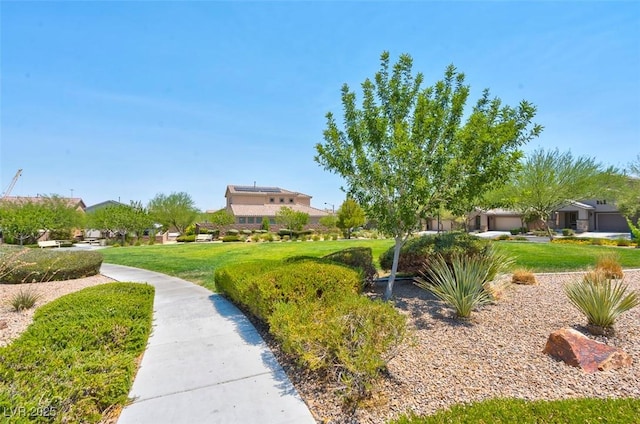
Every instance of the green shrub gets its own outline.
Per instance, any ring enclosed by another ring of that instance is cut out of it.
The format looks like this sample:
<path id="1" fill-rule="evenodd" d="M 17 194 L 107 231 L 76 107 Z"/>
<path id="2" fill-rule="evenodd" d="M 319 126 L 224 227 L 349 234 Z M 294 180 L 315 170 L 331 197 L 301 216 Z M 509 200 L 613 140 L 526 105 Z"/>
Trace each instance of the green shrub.
<path id="1" fill-rule="evenodd" d="M 589 325 L 604 328 L 602 329 L 612 330 L 614 324 L 619 315 L 637 306 L 640 302 L 640 298 L 636 292 L 632 291 L 627 294 L 628 286 L 621 280 L 610 280 L 604 273 L 598 272 L 594 272 L 586 274 L 583 279 L 575 283 L 569 284 L 565 286 L 565 291 L 571 303 L 581 312 L 586 316 Z"/>
<path id="2" fill-rule="evenodd" d="M 494 240 L 502 241 L 509 240 L 512 238 L 508 235 L 506 234 L 502 234 L 494 238 Z"/>
<path id="3" fill-rule="evenodd" d="M 341 301 L 330 305 L 324 305 L 320 302 L 278 303 L 269 319 L 270 328 L 275 337 L 280 341 L 285 352 L 295 355 L 301 363 L 313 370 L 324 370 L 333 374 L 335 379 L 341 381 L 347 388 L 345 395 L 358 398 L 364 396 L 396 350 L 402 343 L 406 335 L 406 326 L 405 317 L 397 312 L 391 304 L 375 301 L 356 295 L 346 295 Z"/>
<path id="4" fill-rule="evenodd" d="M 36 303 L 39 299 L 42 296 L 36 292 L 32 289 L 22 290 L 15 294 L 10 297 L 9 302 L 15 312 L 19 312 L 34 307 Z"/>
<path id="5" fill-rule="evenodd" d="M 223 242 L 238 242 L 242 241 L 241 237 L 238 235 L 225 235 L 222 239 Z"/>
<path id="6" fill-rule="evenodd" d="M 321 236 L 317 234 L 315 234 L 312 236 L 312 240 L 315 241 L 319 241 L 321 240 Z"/>
<path id="7" fill-rule="evenodd" d="M 486 261 L 480 256 L 464 256 L 458 255 L 447 260 L 440 255 L 426 267 L 423 276 L 416 279 L 416 284 L 420 287 L 431 292 L 438 298 L 454 309 L 458 318 L 468 319 L 474 308 L 490 303 L 493 299 L 489 291 L 485 290 L 485 283 L 489 281 L 488 276 L 491 264 Z"/>
<path id="8" fill-rule="evenodd" d="M 261 235 L 259 234 L 255 234 L 251 236 L 251 241 L 254 242 L 259 242 L 261 239 Z"/>
<path id="9" fill-rule="evenodd" d="M 262 219 L 261 228 L 263 231 L 268 232 L 270 229 L 270 221 L 269 217 L 263 217 Z"/>
<path id="10" fill-rule="evenodd" d="M 455 255 L 475 256 L 485 254 L 489 245 L 489 241 L 465 233 L 457 232 L 451 232 L 434 235 L 430 235 L 414 238 L 407 241 L 401 249 L 398 267 L 398 272 L 405 274 L 417 275 L 422 271 L 424 263 L 429 263 L 438 255 L 442 256 L 447 262 L 450 262 L 450 258 Z M 393 246 L 380 256 L 380 263 L 383 270 L 390 270 L 393 262 Z"/>
<path id="11" fill-rule="evenodd" d="M 368 247 L 353 247 L 329 254 L 323 257 L 323 259 L 334 262 L 340 263 L 359 270 L 362 274 L 365 285 L 372 285 L 374 281 L 378 276 L 377 271 L 373 263 L 372 249 Z"/>
<path id="12" fill-rule="evenodd" d="M 244 235 L 248 236 L 252 234 L 252 231 L 247 229 L 244 229 L 240 232 Z"/>
<path id="13" fill-rule="evenodd" d="M 282 228 L 284 229 L 279 229 L 277 234 L 281 237 L 287 236 L 292 237 L 294 232 L 292 230 L 286 229 Z"/>
<path id="14" fill-rule="evenodd" d="M 272 242 L 274 241 L 274 235 L 271 233 L 265 233 L 261 235 L 261 237 L 263 241 Z"/>
<path id="15" fill-rule="evenodd" d="M 619 238 L 615 240 L 617 246 L 624 247 L 631 246 L 632 243 L 631 240 L 624 238 Z"/>
<path id="16" fill-rule="evenodd" d="M 48 416 L 33 417 L 35 422 L 79 423 L 98 422 L 106 418 L 103 414 L 124 406 L 136 371 L 136 360 L 144 350 L 151 327 L 154 288 L 148 285 L 127 283 L 111 283 L 88 288 L 57 299 L 41 307 L 35 312 L 33 324 L 17 339 L 8 346 L 0 348 L 0 411 L 5 411 L 5 422 L 32 422 L 26 419 L 13 421 L 8 420 L 7 412 L 19 408 L 29 411 L 46 411 Z"/>
<path id="17" fill-rule="evenodd" d="M 53 281 L 59 281 L 86 277 L 98 274 L 104 257 L 97 251 L 66 251 L 38 249 L 29 249 L 20 256 L 21 265 L 10 270 L 2 277 L 2 282 L 12 284 Z M 1 263 L 7 257 L 3 254 L 0 258 L 0 270 L 2 267 Z"/>
<path id="18" fill-rule="evenodd" d="M 510 234 L 515 236 L 521 233 L 522 233 L 522 228 L 515 228 L 510 230 Z"/>
<path id="19" fill-rule="evenodd" d="M 261 274 L 280 265 L 280 261 L 266 261 L 240 263 L 235 265 L 216 269 L 214 276 L 216 289 L 237 304 L 247 307 L 253 300 L 251 289 L 252 291 L 255 276 Z"/>
<path id="20" fill-rule="evenodd" d="M 602 239 L 598 238 L 593 238 L 590 240 L 590 244 L 593 245 L 604 245 L 605 243 L 606 242 Z"/>
<path id="21" fill-rule="evenodd" d="M 285 236 L 281 236 L 281 240 L 284 241 L 289 241 L 291 239 L 289 235 L 283 235 Z"/>
<path id="22" fill-rule="evenodd" d="M 565 236 L 573 236 L 575 233 L 576 232 L 572 229 L 568 228 L 564 228 L 563 230 L 562 228 L 562 235 Z"/>
<path id="23" fill-rule="evenodd" d="M 195 234 L 190 234 L 192 235 L 181 235 L 176 238 L 176 241 L 181 242 L 188 243 L 195 242 L 196 236 Z"/>
<path id="24" fill-rule="evenodd" d="M 226 231 L 226 235 L 239 235 L 239 230 L 235 229 L 229 229 Z"/>

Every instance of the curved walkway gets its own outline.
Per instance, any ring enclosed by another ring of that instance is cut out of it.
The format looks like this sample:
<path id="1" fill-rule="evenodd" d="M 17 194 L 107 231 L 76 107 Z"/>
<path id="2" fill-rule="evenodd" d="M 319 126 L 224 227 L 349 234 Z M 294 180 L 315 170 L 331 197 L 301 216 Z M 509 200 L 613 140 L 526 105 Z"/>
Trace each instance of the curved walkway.
<path id="1" fill-rule="evenodd" d="M 171 423 L 316 423 L 312 415 L 269 349 L 253 326 L 235 306 L 222 297 L 202 287 L 181 279 L 154 272 L 118 265 L 102 264 L 101 274 L 119 281 L 145 282 L 155 286 L 153 330 L 129 396 L 135 401 L 123 409 L 118 424 Z"/>

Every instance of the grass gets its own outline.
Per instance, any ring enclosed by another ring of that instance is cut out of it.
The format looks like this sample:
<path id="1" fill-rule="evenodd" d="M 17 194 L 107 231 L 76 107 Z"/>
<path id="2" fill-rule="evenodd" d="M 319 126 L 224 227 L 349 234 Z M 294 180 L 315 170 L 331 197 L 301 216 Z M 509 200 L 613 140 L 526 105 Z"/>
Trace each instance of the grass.
<path id="1" fill-rule="evenodd" d="M 396 424 L 461 424 L 466 423 L 483 424 L 509 424 L 513 423 L 528 424 L 558 424 L 637 423 L 640 416 L 640 399 L 598 399 L 589 398 L 552 401 L 526 401 L 518 399 L 496 399 L 465 405 L 455 405 L 451 409 L 439 412 L 431 416 L 423 417 L 405 417 L 392 422 Z"/>
<path id="2" fill-rule="evenodd" d="M 610 252 L 616 253 L 623 268 L 640 268 L 640 249 L 628 248 L 621 248 L 606 246 L 577 245 L 565 244 L 520 242 L 495 242 L 497 250 L 513 256 L 515 260 L 515 266 L 527 268 L 534 272 L 582 271 L 593 268 L 602 254 Z"/>
<path id="3" fill-rule="evenodd" d="M 391 246 L 394 241 L 387 239 L 375 240 L 349 240 L 310 242 L 268 243 L 197 243 L 127 247 L 101 250 L 105 262 L 138 267 L 176 276 L 202 285 L 215 291 L 213 272 L 219 267 L 231 264 L 259 260 L 277 260 L 293 256 L 311 256 L 320 257 L 348 247 L 372 247 L 375 265 L 379 268 L 379 256 Z M 616 252 L 624 268 L 640 268 L 640 249 L 623 249 L 614 247 L 522 242 L 495 242 L 496 251 L 512 256 L 515 260 L 514 267 L 526 268 L 534 272 L 550 272 L 586 270 L 592 268 L 602 254 L 608 252 Z"/>
<path id="4" fill-rule="evenodd" d="M 99 422 L 110 412 L 124 405 L 136 371 L 136 360 L 144 350 L 150 332 L 154 291 L 152 286 L 134 283 L 112 283 L 91 287 L 62 297 L 43 306 L 36 311 L 32 325 L 17 339 L 7 346 L 0 348 L 0 408 L 7 423 L 39 422 L 78 422 L 88 423 Z"/>
<path id="5" fill-rule="evenodd" d="M 228 265 L 259 260 L 277 260 L 295 256 L 307 256 L 320 257 L 350 247 L 372 247 L 374 263 L 379 267 L 378 259 L 381 253 L 391 246 L 394 241 L 378 239 L 379 240 L 350 240 L 310 242 L 264 243 L 194 243 L 171 245 L 160 245 L 116 248 L 101 250 L 105 262 L 138 267 L 176 276 L 202 285 L 215 291 L 214 273 L 217 268 Z"/>

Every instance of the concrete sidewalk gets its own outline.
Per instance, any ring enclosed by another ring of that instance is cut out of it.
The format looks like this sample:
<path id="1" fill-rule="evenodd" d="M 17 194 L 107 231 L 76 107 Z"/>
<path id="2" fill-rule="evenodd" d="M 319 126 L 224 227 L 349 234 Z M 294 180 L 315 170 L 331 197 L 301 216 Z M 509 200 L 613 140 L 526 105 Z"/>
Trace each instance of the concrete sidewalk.
<path id="1" fill-rule="evenodd" d="M 118 424 L 171 423 L 315 423 L 314 418 L 269 349 L 253 326 L 235 306 L 222 297 L 202 287 L 178 278 L 140 269 L 103 263 L 101 274 L 119 281 L 145 282 L 155 286 L 153 330 L 129 396 L 135 401 L 123 409 Z"/>

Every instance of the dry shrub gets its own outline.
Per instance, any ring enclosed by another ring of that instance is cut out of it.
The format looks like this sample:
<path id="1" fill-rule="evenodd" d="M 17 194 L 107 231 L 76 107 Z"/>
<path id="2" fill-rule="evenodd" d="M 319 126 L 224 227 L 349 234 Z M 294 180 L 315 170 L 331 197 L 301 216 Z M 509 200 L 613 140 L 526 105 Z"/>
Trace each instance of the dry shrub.
<path id="1" fill-rule="evenodd" d="M 529 285 L 537 285 L 537 281 L 534 274 L 530 270 L 522 268 L 514 270 L 512 277 L 512 283 L 516 284 Z"/>
<path id="2" fill-rule="evenodd" d="M 604 254 L 599 255 L 598 260 L 596 266 L 596 272 L 600 272 L 604 274 L 608 279 L 622 279 L 624 275 L 623 274 L 622 268 L 619 262 L 619 257 L 617 254 L 609 252 Z"/>

